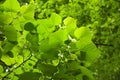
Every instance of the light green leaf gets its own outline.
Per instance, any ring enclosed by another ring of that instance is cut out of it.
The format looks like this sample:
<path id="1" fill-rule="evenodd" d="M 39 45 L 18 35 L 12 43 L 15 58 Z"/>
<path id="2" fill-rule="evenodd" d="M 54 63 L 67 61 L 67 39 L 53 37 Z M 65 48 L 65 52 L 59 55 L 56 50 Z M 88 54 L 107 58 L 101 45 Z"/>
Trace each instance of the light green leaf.
<path id="1" fill-rule="evenodd" d="M 31 3 L 28 5 L 24 5 L 22 6 L 20 11 L 24 18 L 28 20 L 33 20 L 34 18 L 34 8 L 35 10 L 34 5 L 35 4 Z"/>
<path id="2" fill-rule="evenodd" d="M 20 10 L 20 5 L 18 1 L 16 0 L 6 0 L 3 4 L 4 9 L 9 11 L 13 11 L 14 12 L 15 11 L 16 12 Z"/>
<path id="3" fill-rule="evenodd" d="M 53 65 L 56 66 L 59 64 L 59 60 L 57 58 L 56 60 L 52 60 Z"/>
<path id="4" fill-rule="evenodd" d="M 38 21 L 39 25 L 37 28 L 37 32 L 42 35 L 49 32 L 48 27 L 51 25 L 48 24 L 48 20 L 47 19 L 43 19 Z"/>
<path id="5" fill-rule="evenodd" d="M 70 17 L 68 17 L 63 21 L 65 25 L 68 32 L 70 32 L 74 30 L 77 26 L 76 24 L 76 20 Z"/>
<path id="6" fill-rule="evenodd" d="M 21 24 L 19 20 L 18 19 L 14 19 L 13 24 L 14 28 L 18 31 L 22 31 L 22 29 L 20 25 Z"/>
<path id="7" fill-rule="evenodd" d="M 0 24 L 10 24 L 12 22 L 13 18 L 10 13 L 6 12 L 2 13 L 0 11 Z"/>
<path id="8" fill-rule="evenodd" d="M 75 37 L 79 39 L 84 38 L 88 40 L 91 40 L 91 36 L 92 38 L 91 33 L 89 29 L 90 28 L 84 27 L 79 27 L 81 28 L 77 28 L 74 33 Z"/>
<path id="9" fill-rule="evenodd" d="M 16 62 L 14 58 L 12 58 L 7 55 L 3 55 L 1 59 L 5 64 L 9 66 L 15 63 Z"/>
<path id="10" fill-rule="evenodd" d="M 49 41 L 49 45 L 52 47 L 53 46 L 57 46 L 55 45 L 61 44 L 66 40 L 68 39 L 68 35 L 66 31 L 67 30 L 59 30 L 55 32 L 48 37 L 50 37 Z"/>
<path id="11" fill-rule="evenodd" d="M 61 24 L 62 20 L 61 16 L 55 13 L 52 13 L 51 18 L 50 16 L 50 20 L 53 25 L 57 25 Z"/>

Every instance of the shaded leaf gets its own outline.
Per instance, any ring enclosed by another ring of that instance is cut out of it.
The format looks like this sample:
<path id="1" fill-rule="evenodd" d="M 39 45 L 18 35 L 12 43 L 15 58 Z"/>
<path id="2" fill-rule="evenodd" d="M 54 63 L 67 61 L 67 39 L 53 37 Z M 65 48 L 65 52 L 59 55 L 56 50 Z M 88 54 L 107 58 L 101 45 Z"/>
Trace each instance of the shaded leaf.
<path id="1" fill-rule="evenodd" d="M 0 65 L 0 72 L 1 74 L 4 70 L 2 65 Z"/>
<path id="2" fill-rule="evenodd" d="M 55 75 L 53 74 L 57 72 L 57 67 L 54 66 L 49 64 L 44 64 L 40 63 L 42 64 L 38 64 L 38 69 L 42 71 L 42 73 L 46 76 L 50 76 Z"/>
<path id="3" fill-rule="evenodd" d="M 34 24 L 30 23 L 32 22 L 28 22 L 24 25 L 24 29 L 27 31 L 31 31 L 34 30 Z"/>
<path id="4" fill-rule="evenodd" d="M 4 26 L 5 34 L 5 35 L 9 41 L 17 41 L 17 32 L 13 26 L 9 25 L 10 26 Z"/>
<path id="5" fill-rule="evenodd" d="M 41 74 L 36 72 L 26 72 L 22 74 L 21 73 L 18 77 L 20 78 L 17 80 L 39 80 L 41 76 Z"/>

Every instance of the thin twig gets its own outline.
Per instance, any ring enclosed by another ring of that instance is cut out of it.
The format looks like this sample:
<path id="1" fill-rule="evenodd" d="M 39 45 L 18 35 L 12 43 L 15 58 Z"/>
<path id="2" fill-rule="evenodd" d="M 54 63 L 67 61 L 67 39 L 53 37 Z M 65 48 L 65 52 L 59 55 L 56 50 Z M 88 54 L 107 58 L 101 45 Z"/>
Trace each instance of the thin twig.
<path id="1" fill-rule="evenodd" d="M 8 76 L 15 70 L 20 67 L 29 60 L 30 60 L 31 56 L 32 58 L 32 53 L 29 58 L 22 62 L 21 64 L 9 71 L 9 73 L 7 73 L 3 78 L 2 76 L 2 80 L 5 80 L 3 79 L 7 78 L 7 76 Z"/>

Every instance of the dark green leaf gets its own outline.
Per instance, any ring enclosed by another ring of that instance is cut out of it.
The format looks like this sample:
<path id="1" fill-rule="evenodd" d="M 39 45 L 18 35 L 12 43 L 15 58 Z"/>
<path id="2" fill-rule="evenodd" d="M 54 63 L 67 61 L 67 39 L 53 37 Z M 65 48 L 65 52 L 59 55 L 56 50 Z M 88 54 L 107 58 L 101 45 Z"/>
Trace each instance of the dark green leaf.
<path id="1" fill-rule="evenodd" d="M 36 72 L 26 72 L 22 74 L 21 73 L 18 77 L 20 78 L 17 80 L 39 80 L 41 76 L 41 74 Z"/>
<path id="2" fill-rule="evenodd" d="M 27 31 L 33 31 L 34 29 L 34 24 L 30 22 L 28 22 L 24 25 L 24 29 Z"/>
<path id="3" fill-rule="evenodd" d="M 54 75 L 57 71 L 57 67 L 54 66 L 49 64 L 40 64 L 42 63 L 38 64 L 38 69 L 42 71 L 42 73 L 46 76 L 50 76 Z"/>
<path id="4" fill-rule="evenodd" d="M 9 50 L 6 54 L 10 57 L 13 58 L 14 56 L 12 52 L 10 51 Z"/>

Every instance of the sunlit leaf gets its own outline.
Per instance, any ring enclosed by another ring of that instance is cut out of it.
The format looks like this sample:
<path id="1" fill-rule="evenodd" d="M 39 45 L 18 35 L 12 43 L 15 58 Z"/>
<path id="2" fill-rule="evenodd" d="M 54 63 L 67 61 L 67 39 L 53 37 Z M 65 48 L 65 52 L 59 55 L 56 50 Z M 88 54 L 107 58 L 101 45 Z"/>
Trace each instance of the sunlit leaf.
<path id="1" fill-rule="evenodd" d="M 11 14 L 7 12 L 1 13 L 0 11 L 0 24 L 10 24 L 12 22 L 13 18 Z"/>
<path id="2" fill-rule="evenodd" d="M 74 34 L 78 39 L 85 38 L 89 40 L 91 40 L 91 34 L 89 28 L 85 27 L 79 27 L 81 28 L 77 28 L 74 33 Z"/>
<path id="3" fill-rule="evenodd" d="M 7 0 L 3 3 L 3 8 L 4 6 L 5 10 L 12 11 L 16 11 L 16 12 L 20 10 L 20 5 L 18 1 L 16 0 Z"/>
<path id="4" fill-rule="evenodd" d="M 65 25 L 68 32 L 70 32 L 74 30 L 77 26 L 76 24 L 76 20 L 71 17 L 68 17 L 63 21 Z"/>
<path id="5" fill-rule="evenodd" d="M 51 21 L 53 25 L 57 25 L 61 24 L 62 20 L 61 16 L 55 13 L 52 13 L 51 18 L 50 16 L 50 21 Z"/>
<path id="6" fill-rule="evenodd" d="M 28 20 L 33 20 L 34 18 L 34 11 L 35 7 L 33 3 L 28 4 L 30 5 L 24 5 L 22 6 L 20 11 L 24 18 Z"/>
<path id="7" fill-rule="evenodd" d="M 66 31 L 67 30 L 59 30 L 50 35 L 49 44 L 50 46 L 54 46 L 62 44 L 64 41 L 68 39 L 68 35 Z"/>
<path id="8" fill-rule="evenodd" d="M 59 64 L 59 60 L 52 60 L 53 65 L 56 66 Z"/>
<path id="9" fill-rule="evenodd" d="M 9 66 L 15 63 L 15 59 L 10 57 L 7 55 L 3 55 L 1 59 L 5 64 Z"/>

